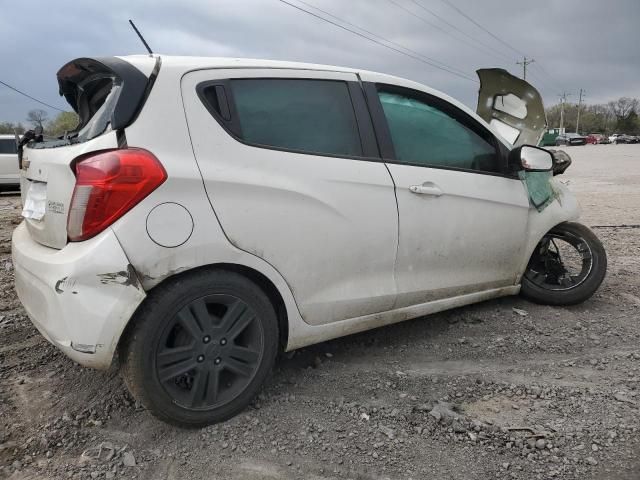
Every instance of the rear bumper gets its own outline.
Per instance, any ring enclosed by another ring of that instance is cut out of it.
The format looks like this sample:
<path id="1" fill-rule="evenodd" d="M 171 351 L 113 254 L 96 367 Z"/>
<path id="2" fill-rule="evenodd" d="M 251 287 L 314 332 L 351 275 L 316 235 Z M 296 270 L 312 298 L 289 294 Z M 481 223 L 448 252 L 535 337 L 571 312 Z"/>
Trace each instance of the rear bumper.
<path id="1" fill-rule="evenodd" d="M 92 239 L 83 242 L 71 243 L 59 250 L 43 246 L 31 239 L 24 222 L 15 229 L 12 239 L 12 253 L 15 275 L 15 285 L 18 296 L 31 320 L 45 338 L 75 361 L 85 366 L 101 369 L 109 368 L 121 334 L 136 309 L 146 296 L 135 273 L 112 230 L 108 229 Z"/>

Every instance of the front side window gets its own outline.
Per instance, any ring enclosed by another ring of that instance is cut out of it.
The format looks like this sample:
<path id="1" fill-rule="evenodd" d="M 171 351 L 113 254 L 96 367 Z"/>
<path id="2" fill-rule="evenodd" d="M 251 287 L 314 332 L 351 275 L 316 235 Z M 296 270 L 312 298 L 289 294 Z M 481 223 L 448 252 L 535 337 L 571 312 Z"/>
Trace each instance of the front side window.
<path id="1" fill-rule="evenodd" d="M 410 164 L 490 172 L 500 172 L 500 158 L 491 142 L 462 123 L 426 99 L 410 93 L 401 92 L 394 90 L 379 90 L 378 94 L 388 125 L 397 161 Z"/>
<path id="2" fill-rule="evenodd" d="M 290 150 L 341 156 L 362 156 L 362 148 L 353 106 L 347 84 L 341 81 L 296 79 L 235 79 L 230 82 L 239 122 L 239 136 L 248 143 Z"/>

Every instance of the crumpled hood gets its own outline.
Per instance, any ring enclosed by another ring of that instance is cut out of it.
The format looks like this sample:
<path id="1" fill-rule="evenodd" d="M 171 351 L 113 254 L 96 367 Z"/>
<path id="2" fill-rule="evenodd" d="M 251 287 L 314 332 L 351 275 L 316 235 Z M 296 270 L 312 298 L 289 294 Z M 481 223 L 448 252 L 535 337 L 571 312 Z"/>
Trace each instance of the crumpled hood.
<path id="1" fill-rule="evenodd" d="M 480 87 L 478 99 L 477 114 L 493 127 L 492 128 L 506 140 L 516 146 L 525 145 L 537 145 L 545 131 L 547 126 L 546 116 L 542 99 L 538 91 L 526 81 L 512 75 L 503 69 L 493 68 L 476 70 L 480 81 Z"/>

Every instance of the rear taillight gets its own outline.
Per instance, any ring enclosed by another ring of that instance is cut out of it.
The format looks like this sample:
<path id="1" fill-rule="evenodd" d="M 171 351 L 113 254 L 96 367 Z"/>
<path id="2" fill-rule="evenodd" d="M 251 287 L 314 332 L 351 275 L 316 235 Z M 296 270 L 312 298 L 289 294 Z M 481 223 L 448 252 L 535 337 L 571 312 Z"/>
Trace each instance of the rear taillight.
<path id="1" fill-rule="evenodd" d="M 82 241 L 94 236 L 109 226 L 148 195 L 166 180 L 167 174 L 157 158 L 151 152 L 141 149 L 129 148 L 97 152 L 80 157 L 75 162 L 74 169 L 76 177 L 76 182 L 70 206 L 67 227 L 69 241 Z"/>

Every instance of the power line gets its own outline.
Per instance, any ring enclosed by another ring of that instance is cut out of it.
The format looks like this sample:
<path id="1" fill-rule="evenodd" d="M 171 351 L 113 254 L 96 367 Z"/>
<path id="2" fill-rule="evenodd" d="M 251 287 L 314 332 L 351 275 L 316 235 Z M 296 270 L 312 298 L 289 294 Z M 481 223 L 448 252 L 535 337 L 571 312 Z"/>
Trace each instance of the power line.
<path id="1" fill-rule="evenodd" d="M 446 68 L 456 71 L 462 75 L 466 76 L 465 72 L 459 69 L 447 65 L 432 58 L 426 56 L 418 52 L 393 41 L 384 38 L 364 28 L 347 21 L 320 8 L 310 4 L 302 0 L 297 0 L 298 2 L 316 10 L 347 25 L 354 27 L 371 36 L 419 56 L 429 61 L 440 64 Z"/>
<path id="2" fill-rule="evenodd" d="M 36 102 L 58 111 L 62 112 L 66 111 L 46 103 L 10 85 L 0 80 L 0 84 L 1 84 L 10 89 Z"/>
<path id="3" fill-rule="evenodd" d="M 463 74 L 458 73 L 451 67 L 447 66 L 441 62 L 437 62 L 444 66 L 438 65 L 432 61 L 420 57 L 400 50 L 368 36 L 348 28 L 343 25 L 334 22 L 330 20 L 284 0 L 277 0 L 280 2 L 333 25 L 343 30 L 347 31 L 372 42 L 401 54 L 409 57 L 436 68 L 447 72 L 464 79 L 477 83 L 477 80 L 474 79 Z M 388 43 L 390 42 L 382 37 L 377 37 L 383 39 L 383 41 Z"/>
<path id="4" fill-rule="evenodd" d="M 475 43 L 470 44 L 465 41 L 465 43 L 479 49 L 491 54 L 496 58 L 501 57 L 505 60 L 511 62 L 512 58 L 496 50 L 489 45 L 471 36 L 433 11 L 422 4 L 415 0 L 409 0 L 418 7 L 441 21 L 451 28 L 460 33 Z M 445 33 L 447 33 L 453 36 L 450 31 Z M 459 37 L 453 37 L 462 41 Z M 481 46 L 485 48 L 480 48 Z"/>
<path id="5" fill-rule="evenodd" d="M 511 45 L 511 44 L 503 40 L 468 15 L 449 0 L 440 0 L 444 3 L 453 9 L 472 23 L 479 28 L 496 40 L 514 52 L 524 57 L 526 54 Z M 545 74 L 554 84 L 558 83 L 555 78 L 548 73 L 542 66 L 539 62 L 536 62 L 534 66 L 537 66 L 539 70 Z"/>
<path id="6" fill-rule="evenodd" d="M 555 79 L 539 62 L 534 65 L 551 80 L 557 88 L 558 83 L 556 79 Z"/>
<path id="7" fill-rule="evenodd" d="M 458 13 L 466 18 L 476 26 L 484 31 L 492 37 L 513 51 L 523 57 L 525 54 L 512 46 L 498 37 L 490 31 L 481 25 L 461 10 L 455 5 L 448 0 L 440 0 L 443 2 L 458 12 Z"/>

